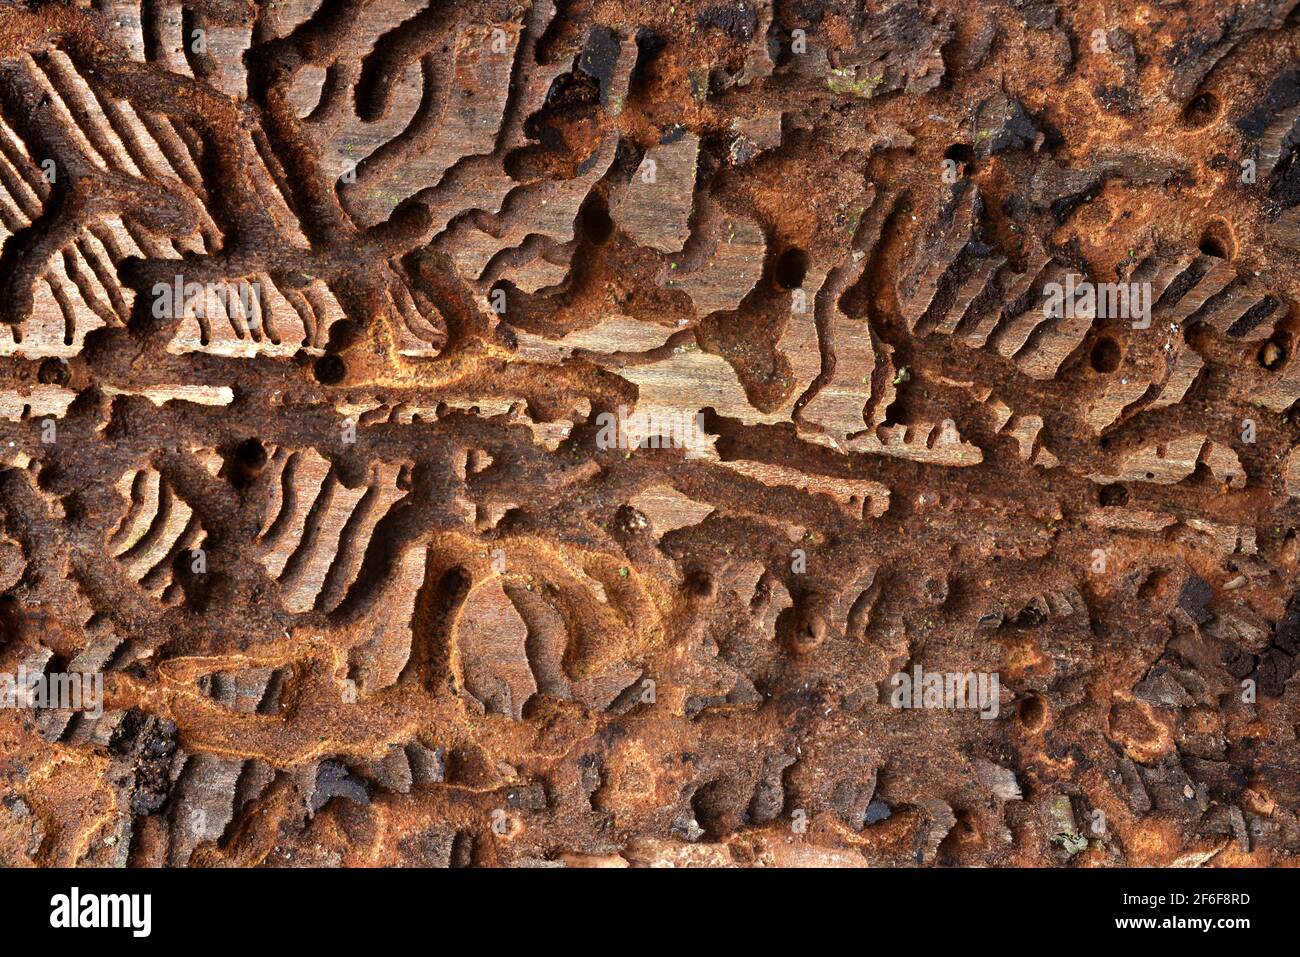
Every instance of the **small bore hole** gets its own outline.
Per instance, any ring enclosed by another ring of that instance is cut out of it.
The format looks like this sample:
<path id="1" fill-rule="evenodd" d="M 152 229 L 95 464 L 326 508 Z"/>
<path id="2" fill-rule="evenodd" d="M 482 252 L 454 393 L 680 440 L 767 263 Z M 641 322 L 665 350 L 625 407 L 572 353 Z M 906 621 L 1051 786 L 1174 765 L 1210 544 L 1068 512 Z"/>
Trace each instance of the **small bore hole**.
<path id="1" fill-rule="evenodd" d="M 802 287 L 809 265 L 809 257 L 802 249 L 791 247 L 780 254 L 775 265 L 775 279 L 780 287 L 787 290 L 791 290 Z"/>
<path id="2" fill-rule="evenodd" d="M 236 457 L 241 466 L 251 471 L 259 470 L 264 466 L 267 460 L 267 453 L 263 444 L 257 438 L 249 438 L 240 443 L 235 450 Z"/>
<path id="3" fill-rule="evenodd" d="M 1126 487 L 1121 484 L 1102 485 L 1099 495 L 1099 501 L 1102 506 L 1111 507 L 1119 507 L 1126 506 L 1129 501 L 1129 493 Z"/>
<path id="4" fill-rule="evenodd" d="M 42 361 L 38 369 L 37 379 L 41 384 L 65 386 L 70 378 L 70 372 L 67 362 L 56 357 L 49 357 Z"/>
<path id="5" fill-rule="evenodd" d="M 583 235 L 591 242 L 597 245 L 605 243 L 610 237 L 614 229 L 614 225 L 604 201 L 594 196 L 590 201 L 583 206 L 581 211 L 580 224 Z"/>
<path id="6" fill-rule="evenodd" d="M 971 145 L 962 143 L 950 145 L 944 153 L 944 158 L 956 161 L 958 163 L 969 167 L 974 165 L 975 159 L 974 151 Z"/>
<path id="7" fill-rule="evenodd" d="M 346 374 L 346 365 L 340 357 L 332 354 L 328 354 L 318 358 L 314 365 L 314 375 L 317 381 L 326 385 L 334 385 L 342 382 Z"/>
<path id="8" fill-rule="evenodd" d="M 688 586 L 692 594 L 701 600 L 713 600 L 718 594 L 718 585 L 716 579 L 706 571 L 697 571 L 688 577 Z"/>
<path id="9" fill-rule="evenodd" d="M 1225 260 L 1231 260 L 1233 252 L 1233 244 L 1230 232 L 1225 223 L 1217 222 L 1207 225 L 1203 233 L 1199 246 L 1201 254 Z"/>
<path id="10" fill-rule="evenodd" d="M 1041 697 L 1037 695 L 1030 695 L 1017 704 L 1017 719 L 1026 730 L 1034 732 L 1040 729 L 1046 723 L 1047 711 L 1046 706 Z"/>
<path id="11" fill-rule="evenodd" d="M 1097 373 L 1110 374 L 1117 370 L 1121 361 L 1122 353 L 1118 343 L 1111 337 L 1101 337 L 1095 343 L 1090 354 L 1090 365 Z"/>
<path id="12" fill-rule="evenodd" d="M 348 319 L 343 319 L 333 323 L 329 328 L 329 340 L 330 348 L 337 349 L 344 349 L 354 344 L 359 340 L 361 332 L 360 328 L 354 320 Z"/>
<path id="13" fill-rule="evenodd" d="M 809 612 L 804 612 L 797 617 L 793 623 L 793 630 L 791 637 L 792 648 L 796 653 L 805 654 L 819 646 L 826 637 L 827 629 L 826 623 L 820 614 Z"/>
<path id="14" fill-rule="evenodd" d="M 1214 94 L 1207 92 L 1202 92 L 1194 97 L 1186 106 L 1183 113 L 1183 119 L 1186 126 L 1194 129 L 1204 127 L 1210 123 L 1218 116 L 1220 107 L 1218 98 Z"/>

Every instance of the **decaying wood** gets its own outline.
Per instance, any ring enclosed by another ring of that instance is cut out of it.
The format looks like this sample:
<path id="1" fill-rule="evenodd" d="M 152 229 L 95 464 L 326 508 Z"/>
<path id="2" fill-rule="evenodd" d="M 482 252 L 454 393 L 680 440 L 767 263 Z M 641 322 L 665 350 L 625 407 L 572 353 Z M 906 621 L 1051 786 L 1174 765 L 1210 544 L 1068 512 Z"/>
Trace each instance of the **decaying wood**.
<path id="1" fill-rule="evenodd" d="M 1294 0 L 1160 6 L 1000 0 L 966 9 L 930 0 L 562 4 L 547 0 L 79 0 L 0 3 L 0 673 L 102 677 L 103 708 L 0 708 L 0 863 L 56 865 L 1041 865 L 1294 865 L 1300 852 L 1295 656 L 1300 653 L 1300 315 L 1300 5 Z M 979 707 L 927 696 L 924 674 L 998 680 Z M 1086 288 L 1095 298 L 1051 307 L 1052 290 Z"/>

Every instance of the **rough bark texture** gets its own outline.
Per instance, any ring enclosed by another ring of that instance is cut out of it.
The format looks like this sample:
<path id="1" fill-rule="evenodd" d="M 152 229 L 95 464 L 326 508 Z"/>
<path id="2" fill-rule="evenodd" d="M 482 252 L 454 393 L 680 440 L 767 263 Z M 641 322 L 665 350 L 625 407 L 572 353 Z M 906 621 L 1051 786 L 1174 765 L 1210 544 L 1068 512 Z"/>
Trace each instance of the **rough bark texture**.
<path id="1" fill-rule="evenodd" d="M 1300 858 L 1300 682 L 1292 678 L 1300 642 L 1300 360 L 1300 1 L 944 2 L 937 0 L 0 0 L 0 672 L 103 675 L 103 715 L 21 707 L 0 709 L 0 862 L 55 865 L 937 865 L 1286 864 Z M 1116 309 L 1045 308 L 1055 285 L 1122 284 L 1137 297 Z M 900 697 L 901 677 L 972 675 L 972 699 Z"/>

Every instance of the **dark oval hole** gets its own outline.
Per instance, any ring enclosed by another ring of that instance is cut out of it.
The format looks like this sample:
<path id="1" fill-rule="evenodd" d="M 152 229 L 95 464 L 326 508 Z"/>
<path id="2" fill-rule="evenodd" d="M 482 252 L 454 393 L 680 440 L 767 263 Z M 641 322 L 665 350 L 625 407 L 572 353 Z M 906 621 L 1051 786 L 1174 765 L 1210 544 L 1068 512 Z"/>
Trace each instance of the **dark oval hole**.
<path id="1" fill-rule="evenodd" d="M 1026 729 L 1032 732 L 1041 728 L 1046 720 L 1046 706 L 1041 697 L 1032 694 L 1018 703 L 1016 715 L 1019 721 Z"/>
<path id="2" fill-rule="evenodd" d="M 1213 93 L 1203 92 L 1198 94 L 1188 103 L 1183 112 L 1184 123 L 1191 128 L 1198 128 L 1206 126 L 1216 118 L 1219 112 L 1219 100 Z"/>
<path id="3" fill-rule="evenodd" d="M 67 362 L 57 357 L 49 357 L 42 361 L 38 369 L 38 381 L 43 384 L 63 386 L 67 384 L 70 378 L 70 371 Z"/>
<path id="4" fill-rule="evenodd" d="M 340 357 L 332 354 L 328 354 L 318 358 L 314 365 L 314 376 L 320 384 L 332 385 L 340 383 L 346 375 L 346 365 Z"/>
<path id="5" fill-rule="evenodd" d="M 1110 374 L 1117 370 L 1121 362 L 1122 352 L 1117 342 L 1112 337 L 1100 337 L 1094 345 L 1090 354 L 1090 365 L 1097 373 Z"/>
<path id="6" fill-rule="evenodd" d="M 329 343 L 331 349 L 344 349 L 356 343 L 360 336 L 360 327 L 353 319 L 343 319 L 333 323 L 330 327 L 329 336 Z"/>
<path id="7" fill-rule="evenodd" d="M 1203 232 L 1199 247 L 1202 254 L 1226 260 L 1232 259 L 1233 244 L 1230 232 L 1225 223 L 1216 222 L 1208 225 Z"/>
<path id="8" fill-rule="evenodd" d="M 1126 487 L 1120 483 L 1102 486 L 1099 493 L 1099 501 L 1102 506 L 1111 507 L 1119 507 L 1126 506 L 1129 501 L 1129 493 Z"/>
<path id="9" fill-rule="evenodd" d="M 697 570 L 688 577 L 687 582 L 690 591 L 694 596 L 703 600 L 711 600 L 715 598 L 718 592 L 718 584 L 713 575 L 706 571 Z"/>
<path id="10" fill-rule="evenodd" d="M 774 273 L 777 283 L 784 289 L 790 290 L 802 287 L 809 265 L 809 258 L 806 252 L 796 247 L 791 247 L 782 252 L 777 260 Z"/>
<path id="11" fill-rule="evenodd" d="M 247 438 L 236 447 L 235 454 L 238 461 L 243 468 L 253 471 L 260 469 L 265 465 L 268 457 L 264 445 L 256 438 Z"/>
<path id="12" fill-rule="evenodd" d="M 958 143 L 948 147 L 944 154 L 944 158 L 954 160 L 962 164 L 969 166 L 973 166 L 975 159 L 974 151 L 971 145 L 962 143 Z"/>
<path id="13" fill-rule="evenodd" d="M 604 201 L 598 197 L 593 197 L 582 207 L 580 220 L 580 224 L 583 235 L 591 242 L 598 245 L 606 242 L 612 234 L 614 225 Z"/>

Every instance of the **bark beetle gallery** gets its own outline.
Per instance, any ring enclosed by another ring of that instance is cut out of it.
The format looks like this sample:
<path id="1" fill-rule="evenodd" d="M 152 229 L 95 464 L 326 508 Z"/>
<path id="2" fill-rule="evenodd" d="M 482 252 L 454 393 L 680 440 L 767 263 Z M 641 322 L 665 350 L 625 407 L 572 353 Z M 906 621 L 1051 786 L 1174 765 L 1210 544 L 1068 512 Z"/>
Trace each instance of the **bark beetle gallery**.
<path id="1" fill-rule="evenodd" d="M 929 865 L 1282 864 L 1300 860 L 1299 680 L 1300 370 L 1300 1 L 829 0 L 0 0 L 0 781 L 0 860 L 9 865 Z"/>

